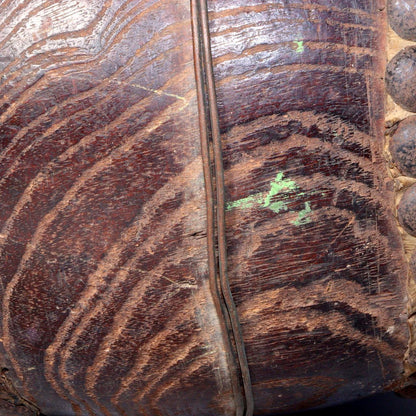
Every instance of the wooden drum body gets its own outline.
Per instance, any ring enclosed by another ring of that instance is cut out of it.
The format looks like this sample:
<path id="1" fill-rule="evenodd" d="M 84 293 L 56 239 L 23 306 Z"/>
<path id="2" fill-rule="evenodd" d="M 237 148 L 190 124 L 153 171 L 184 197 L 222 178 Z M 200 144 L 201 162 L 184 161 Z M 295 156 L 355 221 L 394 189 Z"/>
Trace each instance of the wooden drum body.
<path id="1" fill-rule="evenodd" d="M 411 271 L 416 268 L 416 187 L 416 146 L 412 83 L 416 78 L 416 5 L 414 1 L 358 0 L 5 0 L 0 3 L 0 271 L 0 361 L 1 366 L 0 415 L 195 416 L 269 415 L 340 403 L 377 392 L 410 388 L 416 367 L 413 331 L 415 290 Z"/>

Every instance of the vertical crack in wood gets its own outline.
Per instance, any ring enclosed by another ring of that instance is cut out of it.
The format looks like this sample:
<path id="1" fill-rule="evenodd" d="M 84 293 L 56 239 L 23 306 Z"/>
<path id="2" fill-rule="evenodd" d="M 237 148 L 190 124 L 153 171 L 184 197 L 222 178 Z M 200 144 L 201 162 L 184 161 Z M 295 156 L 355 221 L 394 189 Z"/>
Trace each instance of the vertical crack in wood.
<path id="1" fill-rule="evenodd" d="M 227 254 L 225 220 L 225 209 L 224 180 L 221 139 L 219 125 L 215 86 L 210 45 L 210 40 L 207 5 L 206 0 L 191 0 L 195 68 L 198 100 L 202 158 L 203 158 L 207 205 L 207 223 L 208 249 L 211 291 L 218 310 L 222 318 L 223 332 L 227 334 L 229 350 L 228 354 L 231 377 L 233 384 L 237 415 L 252 416 L 254 409 L 254 405 L 250 375 L 238 313 L 234 302 L 227 275 Z"/>

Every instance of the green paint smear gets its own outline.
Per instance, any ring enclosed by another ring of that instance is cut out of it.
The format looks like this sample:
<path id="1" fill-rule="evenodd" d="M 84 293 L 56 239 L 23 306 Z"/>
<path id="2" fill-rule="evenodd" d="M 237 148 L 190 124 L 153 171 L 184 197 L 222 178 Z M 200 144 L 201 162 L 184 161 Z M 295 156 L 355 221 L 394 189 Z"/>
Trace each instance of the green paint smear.
<path id="1" fill-rule="evenodd" d="M 234 208 L 247 209 L 262 203 L 263 199 L 261 194 L 257 194 L 257 195 L 250 196 L 236 201 L 227 203 L 226 208 L 226 210 L 230 210 Z"/>
<path id="2" fill-rule="evenodd" d="M 265 197 L 263 193 L 258 193 L 236 201 L 230 202 L 226 204 L 226 210 L 229 211 L 235 208 L 242 209 L 249 209 L 258 206 L 272 210 L 276 214 L 288 210 L 288 203 L 281 198 L 288 200 L 289 196 L 285 195 L 283 191 L 296 191 L 299 189 L 295 181 L 285 178 L 283 173 L 279 172 L 274 180 L 270 184 L 270 190 Z M 303 210 L 298 213 L 298 218 L 291 223 L 297 226 L 308 223 L 312 220 L 307 215 L 312 212 L 309 202 L 306 202 Z M 277 201 L 273 201 L 274 197 L 278 195 L 281 199 Z M 296 194 L 301 197 L 304 193 L 300 193 Z"/>
<path id="3" fill-rule="evenodd" d="M 297 186 L 296 182 L 288 179 L 284 179 L 284 176 L 282 172 L 279 172 L 276 177 L 275 180 L 270 183 L 270 190 L 268 194 L 264 200 L 263 207 L 266 208 L 270 206 L 272 197 L 281 193 L 284 189 L 293 190 L 297 190 Z M 274 209 L 270 208 L 271 209 L 274 211 Z"/>
<path id="4" fill-rule="evenodd" d="M 309 201 L 308 200 L 305 204 L 305 208 L 301 211 L 298 214 L 298 218 L 294 221 L 291 223 L 297 226 L 299 226 L 303 224 L 306 224 L 311 222 L 311 220 L 308 216 L 312 211 Z"/>
<path id="5" fill-rule="evenodd" d="M 304 47 L 304 43 L 301 39 L 301 41 L 294 41 L 295 46 L 296 44 L 296 48 L 295 52 L 298 53 L 303 53 L 305 49 Z"/>

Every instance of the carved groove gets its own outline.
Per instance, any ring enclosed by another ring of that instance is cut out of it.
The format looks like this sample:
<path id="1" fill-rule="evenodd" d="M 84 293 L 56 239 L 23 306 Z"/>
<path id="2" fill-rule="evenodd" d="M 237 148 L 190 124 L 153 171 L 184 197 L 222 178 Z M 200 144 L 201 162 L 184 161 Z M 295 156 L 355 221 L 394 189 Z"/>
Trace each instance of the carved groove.
<path id="1" fill-rule="evenodd" d="M 232 338 L 231 344 L 235 350 L 234 354 L 238 363 L 242 380 L 243 396 L 245 401 L 244 408 L 236 412 L 238 416 L 242 410 L 246 416 L 253 415 L 253 401 L 250 376 L 238 315 L 229 285 L 227 273 L 227 254 L 225 228 L 225 208 L 224 179 L 222 155 L 222 147 L 218 121 L 217 103 L 212 65 L 210 37 L 208 25 L 207 5 L 205 0 L 199 0 L 193 3 L 195 13 L 193 21 L 197 23 L 194 27 L 194 34 L 198 35 L 193 45 L 199 45 L 195 53 L 199 84 L 198 92 L 200 97 L 201 129 L 202 146 L 205 150 L 203 154 L 205 176 L 207 192 L 207 203 L 210 213 L 208 225 L 208 233 L 212 247 L 211 256 L 216 258 L 211 259 L 211 269 L 214 291 L 214 296 L 218 296 L 224 315 L 225 323 L 228 324 L 228 332 Z M 215 253 L 215 247 L 218 247 L 218 253 Z"/>

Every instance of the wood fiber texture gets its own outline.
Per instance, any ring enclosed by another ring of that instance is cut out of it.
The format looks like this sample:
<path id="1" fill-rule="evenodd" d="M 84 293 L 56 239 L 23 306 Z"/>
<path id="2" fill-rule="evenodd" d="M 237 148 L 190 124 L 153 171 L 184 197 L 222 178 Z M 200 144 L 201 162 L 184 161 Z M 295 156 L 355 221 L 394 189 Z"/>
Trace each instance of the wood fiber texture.
<path id="1" fill-rule="evenodd" d="M 22 395 L 37 404 L 45 415 L 235 415 L 226 348 L 208 278 L 204 176 L 200 151 L 190 1 L 133 0 L 4 1 L 0 2 L 0 57 L 1 71 L 0 98 L 0 189 L 1 363 Z M 0 414 L 10 416 L 10 404 L 5 402 Z M 16 407 L 15 414 L 23 414 L 24 408 Z"/>
<path id="2" fill-rule="evenodd" d="M 406 329 L 406 271 L 402 244 L 392 210 L 394 197 L 383 154 L 384 92 L 387 23 L 384 0 L 208 0 L 215 89 L 210 88 L 209 53 L 195 52 L 209 46 L 194 18 L 204 0 L 0 0 L 0 416 L 35 415 L 37 406 L 45 416 L 242 416 L 243 390 L 247 409 L 252 402 L 245 365 L 246 352 L 254 396 L 254 415 L 271 414 L 336 403 L 395 387 L 401 380 L 408 337 Z M 224 168 L 226 239 L 221 239 L 221 227 L 214 195 L 222 195 L 220 168 Z M 216 113 L 219 119 L 222 160 L 215 151 Z M 227 290 L 228 277 L 233 298 L 227 300 L 225 290 L 218 294 L 218 280 Z M 240 326 L 244 344 L 237 337 Z"/>
<path id="3" fill-rule="evenodd" d="M 407 346 L 406 313 L 406 270 L 402 247 L 393 214 L 394 197 L 383 154 L 384 91 L 383 78 L 386 60 L 385 39 L 387 29 L 384 2 L 373 0 L 292 0 L 260 1 L 209 0 L 210 26 L 222 139 L 227 201 L 226 214 L 229 278 L 241 322 L 253 387 L 256 414 L 269 414 L 337 403 L 389 388 L 400 379 L 403 368 L 402 360 Z"/>

